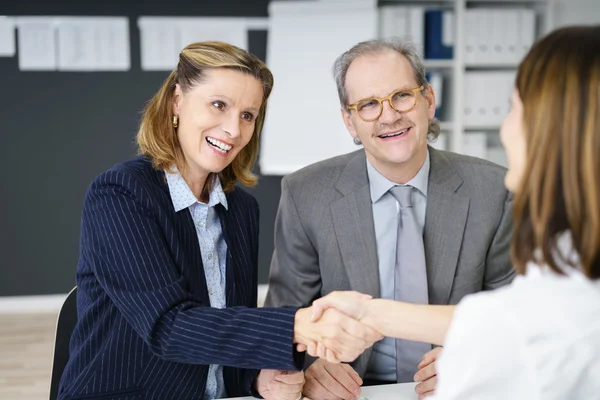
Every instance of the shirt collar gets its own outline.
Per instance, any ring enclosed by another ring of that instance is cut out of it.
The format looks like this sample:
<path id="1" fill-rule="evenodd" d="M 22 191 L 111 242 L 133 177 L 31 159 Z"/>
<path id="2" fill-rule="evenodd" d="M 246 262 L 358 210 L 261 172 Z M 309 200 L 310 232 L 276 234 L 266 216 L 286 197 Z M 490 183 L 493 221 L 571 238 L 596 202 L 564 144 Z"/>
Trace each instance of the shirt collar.
<path id="1" fill-rule="evenodd" d="M 170 170 L 165 170 L 165 173 L 173 205 L 176 213 L 197 203 L 210 207 L 213 207 L 220 203 L 228 210 L 228 206 L 226 196 L 223 190 L 218 176 L 215 177 L 215 184 L 209 195 L 209 200 L 208 204 L 199 202 L 175 166 L 171 166 Z"/>
<path id="2" fill-rule="evenodd" d="M 367 158 L 367 170 L 369 181 L 371 197 L 372 203 L 376 203 L 390 189 L 397 184 L 389 180 L 376 170 Z M 414 187 L 422 193 L 427 198 L 428 180 L 430 168 L 430 162 L 429 149 L 426 155 L 426 158 L 422 166 L 416 175 L 406 185 Z"/>

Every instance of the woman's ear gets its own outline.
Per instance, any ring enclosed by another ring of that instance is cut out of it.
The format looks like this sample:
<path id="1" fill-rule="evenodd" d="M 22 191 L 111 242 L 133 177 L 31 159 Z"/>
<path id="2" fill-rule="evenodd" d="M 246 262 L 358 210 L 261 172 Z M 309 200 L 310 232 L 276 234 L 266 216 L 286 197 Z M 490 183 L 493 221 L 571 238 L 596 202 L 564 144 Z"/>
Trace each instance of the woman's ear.
<path id="1" fill-rule="evenodd" d="M 175 87 L 175 89 L 173 97 L 173 110 L 172 110 L 174 115 L 179 115 L 180 113 L 180 107 L 183 94 L 180 86 L 178 82 Z"/>

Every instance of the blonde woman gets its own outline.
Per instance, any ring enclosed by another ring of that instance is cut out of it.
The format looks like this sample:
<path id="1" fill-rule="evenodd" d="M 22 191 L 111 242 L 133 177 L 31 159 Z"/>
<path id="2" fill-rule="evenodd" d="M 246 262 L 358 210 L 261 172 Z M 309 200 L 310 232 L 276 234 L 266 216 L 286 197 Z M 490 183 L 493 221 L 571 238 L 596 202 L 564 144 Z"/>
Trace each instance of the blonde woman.
<path id="1" fill-rule="evenodd" d="M 72 336 L 69 359 L 59 388 L 59 399 L 167 400 L 208 399 L 255 394 L 271 399 L 298 399 L 304 380 L 302 372 L 287 372 L 301 369 L 303 355 L 294 351 L 293 343 L 305 343 L 323 336 L 332 339 L 343 358 L 349 361 L 381 337 L 379 333 L 336 311 L 326 315 L 322 323 L 310 323 L 311 309 L 257 308 L 258 208 L 256 200 L 235 183 L 251 186 L 257 182 L 251 170 L 258 153 L 259 139 L 273 82 L 272 74 L 258 58 L 234 46 L 215 41 L 190 44 L 181 52 L 177 66 L 145 108 L 137 139 L 141 156 L 113 167 L 96 178 L 86 194 L 81 227 L 80 255 L 77 270 L 78 322 Z"/>

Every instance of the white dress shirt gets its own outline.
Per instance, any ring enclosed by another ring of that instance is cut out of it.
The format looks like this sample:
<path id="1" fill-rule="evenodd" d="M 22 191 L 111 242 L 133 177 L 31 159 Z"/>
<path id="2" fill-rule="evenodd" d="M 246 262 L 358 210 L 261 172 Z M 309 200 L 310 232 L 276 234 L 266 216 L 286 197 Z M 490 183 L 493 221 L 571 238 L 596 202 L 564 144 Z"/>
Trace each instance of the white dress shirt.
<path id="1" fill-rule="evenodd" d="M 466 296 L 458 306 L 445 340 L 444 349 L 437 363 L 438 383 L 436 394 L 429 400 L 483 400 L 490 399 L 559 400 L 600 399 L 600 281 L 591 281 L 577 270 L 561 266 L 567 275 L 556 274 L 547 267 L 530 263 L 524 276 L 517 277 L 511 285 L 491 292 L 483 292 Z M 571 249 L 570 236 L 564 235 L 559 242 L 562 251 L 578 264 L 578 256 Z"/>

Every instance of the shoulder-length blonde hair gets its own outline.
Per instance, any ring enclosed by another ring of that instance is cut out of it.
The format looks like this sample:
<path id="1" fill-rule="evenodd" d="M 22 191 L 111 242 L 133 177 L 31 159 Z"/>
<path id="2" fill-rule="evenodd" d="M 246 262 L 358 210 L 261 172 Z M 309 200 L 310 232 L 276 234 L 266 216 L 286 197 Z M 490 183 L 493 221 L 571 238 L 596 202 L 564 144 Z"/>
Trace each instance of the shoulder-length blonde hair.
<path id="1" fill-rule="evenodd" d="M 562 232 L 570 231 L 574 249 L 579 253 L 580 265 L 575 265 L 567 259 L 562 260 L 568 265 L 579 268 L 591 279 L 600 278 L 600 26 L 570 27 L 556 30 L 535 44 L 519 67 L 516 84 L 524 109 L 524 123 L 527 147 L 526 173 L 515 195 L 514 212 L 515 221 L 511 255 L 518 273 L 524 273 L 527 261 L 543 261 L 554 271 L 562 273 L 555 260 L 557 256 L 557 240 Z"/>
<path id="2" fill-rule="evenodd" d="M 258 155 L 259 143 L 267 108 L 267 101 L 273 87 L 273 75 L 262 61 L 255 56 L 235 46 L 221 42 L 199 42 L 188 45 L 181 51 L 177 67 L 168 77 L 158 91 L 145 107 L 137 136 L 139 153 L 148 156 L 156 169 L 167 169 L 174 164 L 182 172 L 185 167 L 184 156 L 179 143 L 176 130 L 173 125 L 173 101 L 176 84 L 185 92 L 204 80 L 204 70 L 215 68 L 223 68 L 234 69 L 252 75 L 261 82 L 263 89 L 263 100 L 255 122 L 254 132 L 249 142 L 236 157 L 219 175 L 222 187 L 227 192 L 233 189 L 237 181 L 247 186 L 256 185 L 257 177 L 251 172 Z M 203 190 L 203 196 L 209 193 L 214 183 L 213 177 L 208 177 Z"/>

